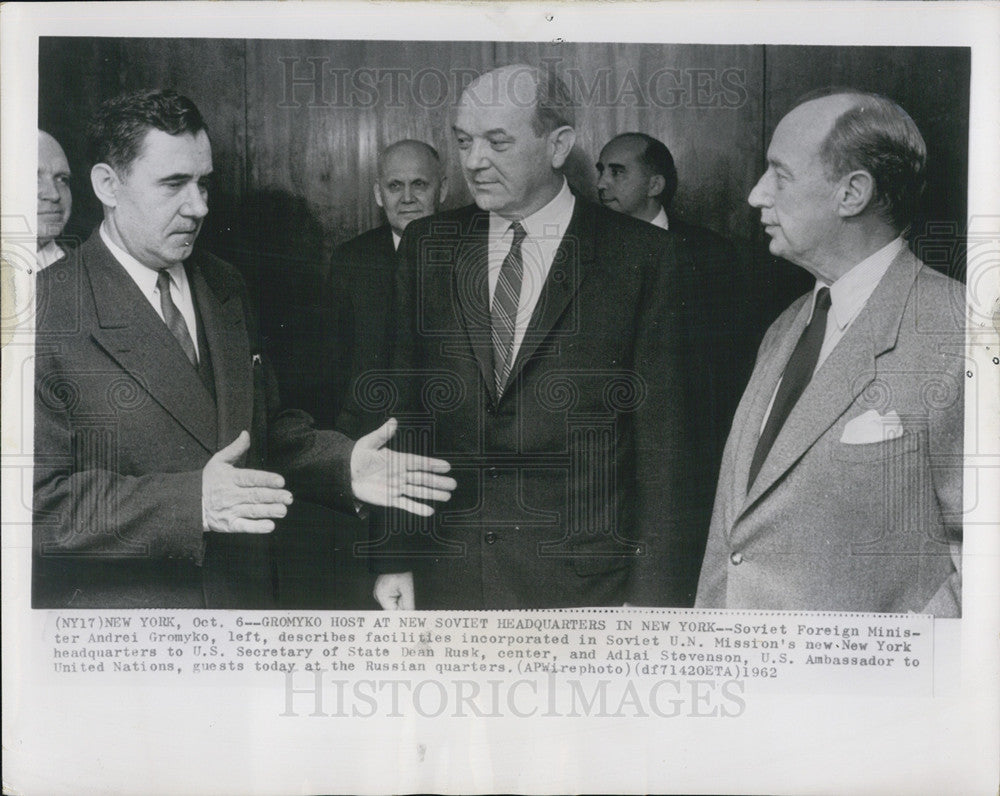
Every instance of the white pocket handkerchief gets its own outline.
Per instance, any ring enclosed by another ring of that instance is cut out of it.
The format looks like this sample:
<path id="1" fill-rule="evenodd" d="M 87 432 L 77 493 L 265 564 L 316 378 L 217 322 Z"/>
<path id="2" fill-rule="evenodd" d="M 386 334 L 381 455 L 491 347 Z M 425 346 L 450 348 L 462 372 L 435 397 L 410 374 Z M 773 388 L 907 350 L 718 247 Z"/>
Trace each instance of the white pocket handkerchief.
<path id="1" fill-rule="evenodd" d="M 885 415 L 880 415 L 876 410 L 869 410 L 848 422 L 844 428 L 840 442 L 847 444 L 865 444 L 881 442 L 897 438 L 903 435 L 904 430 L 897 412 L 893 410 Z"/>

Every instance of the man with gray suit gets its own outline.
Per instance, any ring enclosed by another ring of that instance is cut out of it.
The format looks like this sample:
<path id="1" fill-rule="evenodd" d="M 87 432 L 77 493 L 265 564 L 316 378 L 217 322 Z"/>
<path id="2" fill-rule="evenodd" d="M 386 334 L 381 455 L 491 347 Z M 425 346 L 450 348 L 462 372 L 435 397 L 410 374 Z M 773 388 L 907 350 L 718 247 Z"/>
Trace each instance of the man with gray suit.
<path id="1" fill-rule="evenodd" d="M 899 106 L 878 95 L 838 90 L 803 101 L 781 119 L 767 152 L 767 169 L 749 196 L 770 238 L 770 251 L 806 269 L 817 281 L 813 291 L 797 301 L 768 329 L 725 449 L 696 607 L 879 612 L 921 612 L 943 617 L 960 615 L 962 475 L 964 303 L 962 286 L 928 268 L 910 252 L 903 238 L 923 186 L 926 146 L 915 124 Z"/>
<path id="2" fill-rule="evenodd" d="M 444 475 L 446 462 L 398 454 L 384 448 L 396 429 L 395 419 L 355 442 L 340 433 L 316 431 L 308 414 L 279 407 L 277 389 L 241 277 L 231 265 L 193 247 L 206 217 L 212 158 L 207 126 L 194 103 L 173 91 L 138 91 L 104 102 L 91 125 L 93 149 L 92 187 L 104 208 L 104 221 L 72 259 L 49 266 L 37 282 L 33 606 L 40 608 L 269 608 L 275 599 L 270 534 L 289 512 L 294 497 L 326 505 L 356 506 L 363 502 L 432 514 L 426 499 L 446 499 L 456 483 Z"/>

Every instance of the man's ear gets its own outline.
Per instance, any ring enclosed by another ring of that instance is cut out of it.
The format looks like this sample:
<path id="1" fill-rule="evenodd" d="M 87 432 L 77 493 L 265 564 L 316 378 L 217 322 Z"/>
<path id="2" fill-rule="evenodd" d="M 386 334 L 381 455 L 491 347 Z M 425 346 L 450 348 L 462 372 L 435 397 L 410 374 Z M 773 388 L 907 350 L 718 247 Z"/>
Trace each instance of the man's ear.
<path id="1" fill-rule="evenodd" d="M 376 203 L 379 208 L 384 208 L 384 204 L 380 186 L 377 182 L 374 185 L 374 194 Z"/>
<path id="2" fill-rule="evenodd" d="M 548 136 L 549 144 L 552 148 L 552 155 L 551 164 L 554 169 L 558 169 L 562 167 L 572 150 L 575 143 L 575 130 L 571 127 L 567 125 L 553 130 Z"/>
<path id="3" fill-rule="evenodd" d="M 92 167 L 90 176 L 93 190 L 100 202 L 106 207 L 117 207 L 117 195 L 121 182 L 115 170 L 109 165 L 105 163 L 97 163 Z"/>
<path id="4" fill-rule="evenodd" d="M 439 205 L 444 203 L 447 197 L 448 191 L 448 180 L 447 176 L 442 176 L 440 180 L 440 185 L 438 193 L 438 203 Z"/>
<path id="5" fill-rule="evenodd" d="M 842 177 L 838 189 L 838 213 L 842 218 L 859 216 L 870 206 L 875 195 L 875 181 L 871 174 L 864 170 L 856 170 Z"/>
<path id="6" fill-rule="evenodd" d="M 649 178 L 646 194 L 647 198 L 659 197 L 662 193 L 666 184 L 663 175 L 655 174 Z"/>

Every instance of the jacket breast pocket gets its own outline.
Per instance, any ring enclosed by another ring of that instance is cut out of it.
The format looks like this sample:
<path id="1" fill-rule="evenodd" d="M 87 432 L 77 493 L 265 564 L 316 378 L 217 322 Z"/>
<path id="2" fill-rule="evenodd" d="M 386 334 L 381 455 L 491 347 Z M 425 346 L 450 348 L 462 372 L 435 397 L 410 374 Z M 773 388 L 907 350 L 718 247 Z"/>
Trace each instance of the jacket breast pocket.
<path id="1" fill-rule="evenodd" d="M 926 444 L 926 430 L 914 432 L 906 432 L 900 436 L 892 439 L 876 442 L 856 444 L 838 443 L 834 446 L 832 456 L 839 461 L 849 463 L 862 463 L 879 461 L 901 456 L 918 450 Z"/>

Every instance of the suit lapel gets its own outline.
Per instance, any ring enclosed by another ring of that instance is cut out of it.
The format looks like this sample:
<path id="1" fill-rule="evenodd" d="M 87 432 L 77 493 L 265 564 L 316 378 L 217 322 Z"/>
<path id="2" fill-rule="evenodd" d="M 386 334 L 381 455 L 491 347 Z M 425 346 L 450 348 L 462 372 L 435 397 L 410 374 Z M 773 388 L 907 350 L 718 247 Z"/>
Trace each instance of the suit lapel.
<path id="1" fill-rule="evenodd" d="M 101 347 L 150 394 L 153 399 L 208 450 L 214 452 L 216 443 L 214 418 L 215 408 L 210 395 L 165 324 L 121 265 L 116 261 L 95 232 L 81 251 L 83 264 L 91 285 L 99 326 L 92 334 L 95 341 Z"/>
<path id="2" fill-rule="evenodd" d="M 818 370 L 787 418 L 745 502 L 744 513 L 811 448 L 816 442 L 844 413 L 876 377 L 876 357 L 895 347 L 903 312 L 920 263 L 905 249 L 895 260 L 850 328 Z M 793 346 L 804 325 L 803 317 L 792 327 L 799 332 L 787 335 Z M 779 360 L 782 371 L 791 352 L 790 347 Z M 752 433 L 753 446 L 746 446 L 751 458 L 758 434 Z M 758 425 L 764 416 L 761 411 L 755 414 Z M 747 470 L 742 473 L 745 485 L 749 465 L 747 461 Z M 777 379 L 770 381 L 772 391 Z M 768 392 L 764 406 L 771 399 Z"/>
<path id="3" fill-rule="evenodd" d="M 733 500 L 734 508 L 737 512 L 745 505 L 747 496 L 746 487 L 751 463 L 760 434 L 764 416 L 774 394 L 778 381 L 805 326 L 809 311 L 807 303 L 803 300 L 799 310 L 792 315 L 789 323 L 783 331 L 779 330 L 770 352 L 763 356 L 749 382 L 745 408 L 742 415 L 734 419 L 733 428 L 740 429 L 740 438 L 736 448 L 736 461 L 734 467 Z"/>
<path id="4" fill-rule="evenodd" d="M 488 241 L 489 213 L 473 209 L 466 228 L 464 221 L 460 222 L 456 244 L 456 264 L 453 290 L 462 314 L 464 325 L 474 357 L 486 388 L 495 402 L 496 396 L 490 323 L 488 267 Z"/>
<path id="5" fill-rule="evenodd" d="M 218 431 L 217 448 L 230 444 L 242 429 L 250 430 L 252 421 L 253 395 L 253 362 L 241 297 L 237 291 L 228 291 L 217 275 L 195 263 L 187 269 L 197 299 L 205 334 L 212 357 L 218 412 Z"/>
<path id="6" fill-rule="evenodd" d="M 577 292 L 584 277 L 595 258 L 593 242 L 594 214 L 584 201 L 577 197 L 570 222 L 560 242 L 509 376 L 508 384 L 512 384 L 529 359 L 548 336 L 565 311 L 570 301 Z"/>

